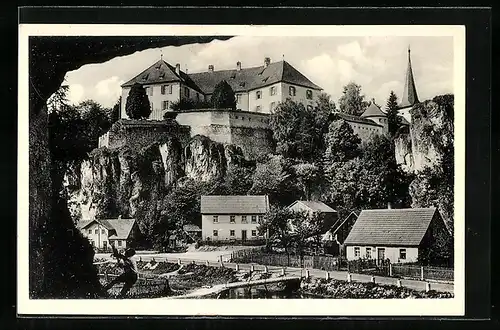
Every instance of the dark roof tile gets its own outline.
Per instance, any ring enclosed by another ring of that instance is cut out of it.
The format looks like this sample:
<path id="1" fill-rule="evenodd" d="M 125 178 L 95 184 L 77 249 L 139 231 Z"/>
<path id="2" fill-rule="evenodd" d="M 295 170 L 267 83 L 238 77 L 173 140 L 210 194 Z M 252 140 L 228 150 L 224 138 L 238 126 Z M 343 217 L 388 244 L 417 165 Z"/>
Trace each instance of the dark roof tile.
<path id="1" fill-rule="evenodd" d="M 363 210 L 356 221 L 344 243 L 347 245 L 380 245 L 419 246 L 436 212 L 436 208 L 414 208 L 412 209 L 391 209 L 369 210 Z"/>

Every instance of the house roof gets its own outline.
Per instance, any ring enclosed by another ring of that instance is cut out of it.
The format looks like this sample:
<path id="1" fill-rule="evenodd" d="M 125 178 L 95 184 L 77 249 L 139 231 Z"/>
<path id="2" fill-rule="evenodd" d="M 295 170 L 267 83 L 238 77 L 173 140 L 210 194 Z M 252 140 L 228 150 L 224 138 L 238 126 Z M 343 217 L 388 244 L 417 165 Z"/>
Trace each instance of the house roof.
<path id="1" fill-rule="evenodd" d="M 235 92 L 247 91 L 262 87 L 279 82 L 285 82 L 318 90 L 322 90 L 322 88 L 315 84 L 286 61 L 271 63 L 266 67 L 262 66 L 227 70 L 211 71 L 187 74 L 181 70 L 179 75 L 176 74 L 175 67 L 162 60 L 160 60 L 139 74 L 122 85 L 122 87 L 130 87 L 136 82 L 142 84 L 156 84 L 164 82 L 182 82 L 195 90 L 205 94 L 211 94 L 220 81 L 226 80 Z"/>
<path id="2" fill-rule="evenodd" d="M 365 118 L 368 117 L 387 117 L 386 113 L 384 113 L 373 101 L 370 105 L 364 112 L 364 113 L 360 116 Z"/>
<path id="3" fill-rule="evenodd" d="M 187 224 L 183 226 L 183 230 L 186 231 L 190 232 L 195 231 L 202 231 L 200 227 L 196 225 L 192 224 Z"/>
<path id="4" fill-rule="evenodd" d="M 136 83 L 143 85 L 150 84 L 154 84 L 172 82 L 181 82 L 195 90 L 201 93 L 203 93 L 193 80 L 186 73 L 181 70 L 179 74 L 176 73 L 175 67 L 161 59 L 133 78 L 121 85 L 121 87 L 130 87 Z"/>
<path id="5" fill-rule="evenodd" d="M 201 214 L 259 214 L 266 213 L 269 209 L 269 204 L 267 195 L 233 195 L 229 196 L 201 196 Z"/>
<path id="6" fill-rule="evenodd" d="M 355 217 L 357 218 L 358 216 L 353 210 L 348 216 L 343 219 L 338 219 L 335 224 L 334 224 L 330 230 L 333 235 L 341 228 L 343 224 L 347 222 L 350 218 Z"/>
<path id="7" fill-rule="evenodd" d="M 336 213 L 337 211 L 332 208 L 324 203 L 319 201 L 307 201 L 297 200 L 288 207 L 291 207 L 298 203 L 313 211 L 327 213 Z"/>
<path id="8" fill-rule="evenodd" d="M 344 243 L 347 245 L 387 245 L 410 246 L 419 246 L 436 212 L 436 208 L 414 208 L 412 209 L 391 209 L 369 210 L 363 210 L 356 221 Z"/>
<path id="9" fill-rule="evenodd" d="M 380 125 L 369 119 L 364 118 L 359 116 L 356 116 L 338 112 L 335 112 L 335 116 L 336 115 L 345 120 L 349 122 L 353 122 L 365 124 L 379 127 L 383 127 L 384 126 Z"/>
<path id="10" fill-rule="evenodd" d="M 95 222 L 99 222 L 102 225 L 109 231 L 115 231 L 107 237 L 111 239 L 128 239 L 131 231 L 136 220 L 134 219 L 101 219 L 99 220 L 83 220 L 77 223 L 77 228 L 84 229 Z"/>

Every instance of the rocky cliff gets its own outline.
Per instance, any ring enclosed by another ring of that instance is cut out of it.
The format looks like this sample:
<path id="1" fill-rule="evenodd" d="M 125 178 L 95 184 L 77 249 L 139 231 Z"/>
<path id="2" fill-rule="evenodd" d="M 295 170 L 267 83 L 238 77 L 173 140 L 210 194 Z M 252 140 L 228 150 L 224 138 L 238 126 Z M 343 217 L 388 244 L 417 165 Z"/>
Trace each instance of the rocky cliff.
<path id="1" fill-rule="evenodd" d="M 395 141 L 396 159 L 407 171 L 417 172 L 429 167 L 437 167 L 443 158 L 444 146 L 453 143 L 453 95 L 443 95 L 416 105 L 410 111 L 412 118 L 410 128 L 401 131 Z"/>
<path id="2" fill-rule="evenodd" d="M 234 164 L 238 165 L 245 161 L 241 148 L 231 145 L 227 145 L 215 142 L 203 136 L 194 136 L 184 148 L 175 137 L 168 139 L 160 144 L 155 143 L 139 150 L 132 149 L 126 146 L 114 149 L 100 148 L 94 150 L 80 166 L 78 176 L 78 168 L 68 172 L 65 179 L 66 185 L 66 192 L 73 219 L 115 218 L 120 215 L 125 218 L 134 217 L 138 220 L 141 230 L 147 231 L 157 215 L 158 204 L 162 199 L 168 189 L 182 178 L 191 178 L 205 182 L 223 177 L 229 165 Z"/>

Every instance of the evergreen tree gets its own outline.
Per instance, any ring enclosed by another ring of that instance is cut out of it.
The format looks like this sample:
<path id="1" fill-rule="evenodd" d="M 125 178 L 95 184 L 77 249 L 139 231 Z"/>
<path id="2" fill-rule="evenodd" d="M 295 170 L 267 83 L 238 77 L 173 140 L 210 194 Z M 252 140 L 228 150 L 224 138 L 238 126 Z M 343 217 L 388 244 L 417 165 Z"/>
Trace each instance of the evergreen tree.
<path id="1" fill-rule="evenodd" d="M 328 132 L 325 138 L 326 142 L 326 147 L 325 158 L 326 164 L 334 162 L 344 162 L 359 156 L 361 140 L 354 132 L 352 128 L 348 123 L 341 119 L 336 119 L 331 122 Z"/>
<path id="2" fill-rule="evenodd" d="M 145 90 L 141 84 L 135 83 L 131 88 L 126 101 L 126 113 L 130 119 L 139 119 L 148 118 L 152 112 L 150 103 L 147 95 Z"/>
<path id="3" fill-rule="evenodd" d="M 108 113 L 109 120 L 111 124 L 112 124 L 119 120 L 120 118 L 121 108 L 121 104 L 122 100 L 121 95 L 115 104 L 110 110 Z"/>
<path id="4" fill-rule="evenodd" d="M 355 82 L 349 82 L 343 89 L 343 95 L 340 97 L 339 102 L 340 111 L 344 113 L 352 115 L 359 116 L 364 112 L 369 103 L 364 100 L 365 96 L 361 94 L 361 86 L 356 84 Z"/>
<path id="5" fill-rule="evenodd" d="M 236 109 L 236 100 L 234 92 L 229 84 L 224 79 L 215 86 L 214 91 L 211 97 L 211 102 L 213 107 L 217 109 L 224 109 L 228 108 L 233 110 Z"/>
<path id="6" fill-rule="evenodd" d="M 394 137 L 397 131 L 401 124 L 401 119 L 398 115 L 398 106 L 397 97 L 393 90 L 392 92 L 391 90 L 389 97 L 387 101 L 386 107 L 388 122 L 388 128 L 391 138 L 395 138 Z"/>

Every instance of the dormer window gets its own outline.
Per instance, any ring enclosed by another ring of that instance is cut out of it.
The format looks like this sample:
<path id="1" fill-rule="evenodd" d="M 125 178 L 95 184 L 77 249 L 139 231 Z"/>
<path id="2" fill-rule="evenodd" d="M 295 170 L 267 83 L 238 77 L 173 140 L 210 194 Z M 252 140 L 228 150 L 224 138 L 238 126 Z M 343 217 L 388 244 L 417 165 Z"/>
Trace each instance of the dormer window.
<path id="1" fill-rule="evenodd" d="M 240 82 L 240 84 L 238 84 L 242 87 L 245 87 L 245 82 Z"/>

